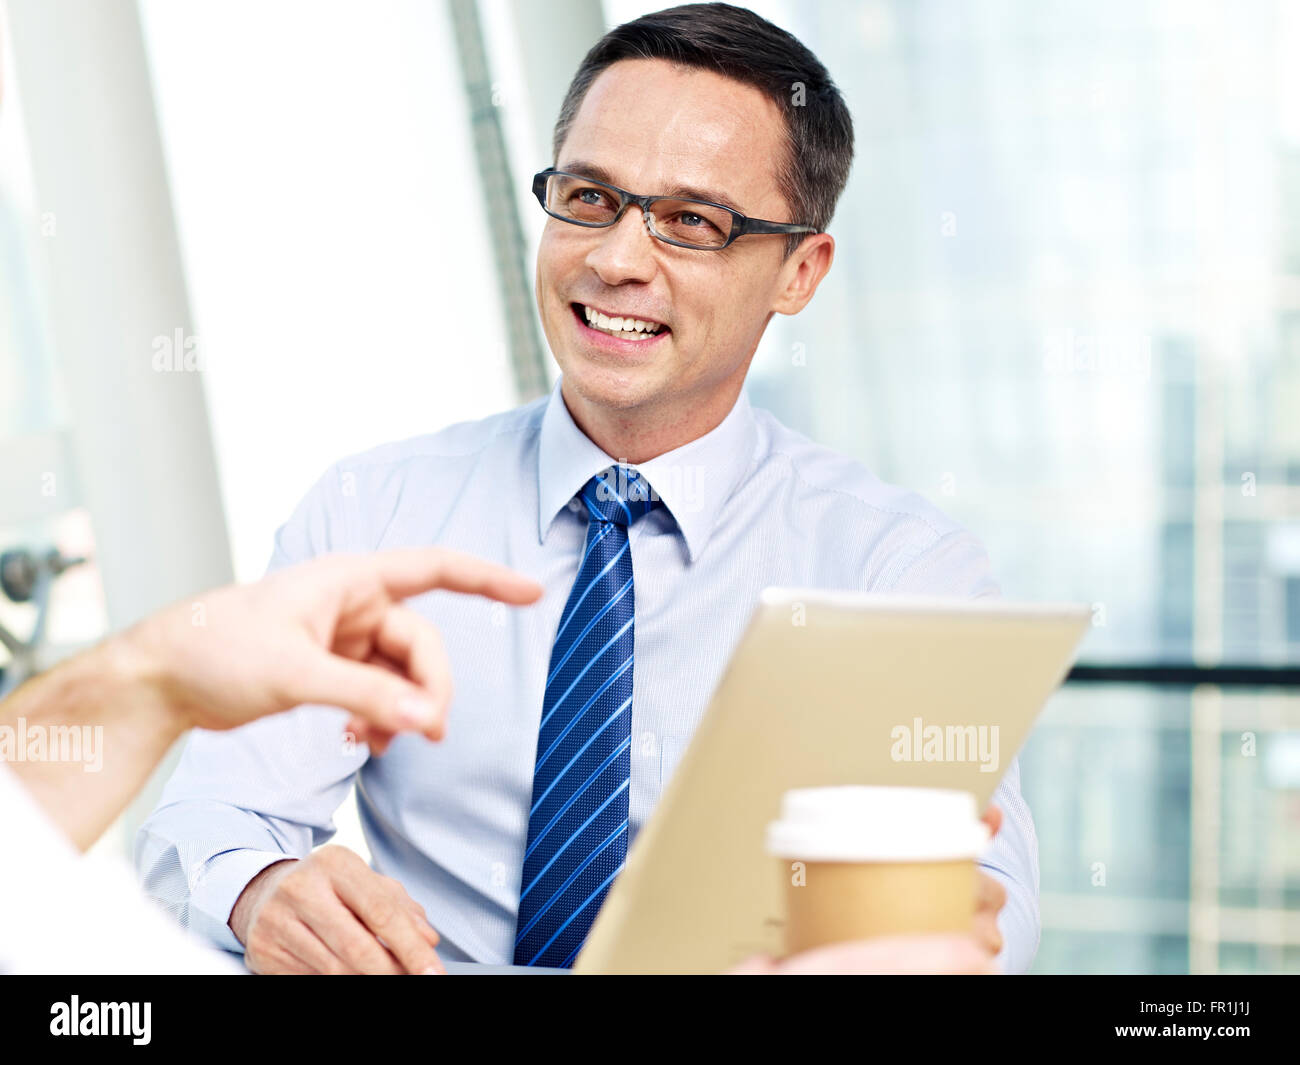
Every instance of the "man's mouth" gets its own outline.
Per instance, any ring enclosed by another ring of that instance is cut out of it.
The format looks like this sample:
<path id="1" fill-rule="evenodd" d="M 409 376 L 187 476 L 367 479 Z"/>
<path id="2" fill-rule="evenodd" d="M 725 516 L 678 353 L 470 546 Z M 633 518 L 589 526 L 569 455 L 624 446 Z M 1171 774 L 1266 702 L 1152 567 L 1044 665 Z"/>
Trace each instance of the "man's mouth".
<path id="1" fill-rule="evenodd" d="M 580 321 L 593 330 L 620 339 L 635 342 L 644 342 L 655 336 L 671 332 L 670 328 L 657 321 L 613 314 L 608 314 L 595 308 L 576 302 L 570 305 Z"/>

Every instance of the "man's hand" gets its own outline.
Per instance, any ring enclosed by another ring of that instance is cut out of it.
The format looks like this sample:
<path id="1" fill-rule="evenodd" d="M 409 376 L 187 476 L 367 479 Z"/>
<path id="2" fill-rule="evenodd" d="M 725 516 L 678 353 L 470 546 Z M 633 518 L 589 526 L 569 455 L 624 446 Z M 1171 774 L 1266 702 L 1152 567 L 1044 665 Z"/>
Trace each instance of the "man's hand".
<path id="1" fill-rule="evenodd" d="M 993 957 L 1002 951 L 1003 939 L 997 923 L 998 915 L 1006 901 L 1006 890 L 1002 883 L 981 871 L 977 871 L 977 891 L 974 933 L 976 939 Z M 1002 810 L 991 803 L 982 818 L 990 827 L 990 839 L 997 835 L 1002 823 Z"/>
<path id="2" fill-rule="evenodd" d="M 329 555 L 277 572 L 254 584 L 219 589 L 172 607 L 125 634 L 172 712 L 182 717 L 183 725 L 222 730 L 304 703 L 334 704 L 354 712 L 346 730 L 381 754 L 397 731 L 414 730 L 433 740 L 441 738 L 452 690 L 448 661 L 436 629 L 401 601 L 436 588 L 474 594 L 516 605 L 532 603 L 542 595 L 541 585 L 500 565 L 457 552 L 430 547 L 390 550 L 369 555 Z"/>
<path id="3" fill-rule="evenodd" d="M 734 975 L 884 974 L 993 974 L 997 971 L 986 947 L 973 936 L 955 935 L 911 935 L 884 937 L 834 944 L 802 952 L 779 961 L 757 955 L 729 972 Z"/>
<path id="4" fill-rule="evenodd" d="M 1006 900 L 1006 890 L 1000 882 L 982 872 L 978 872 L 975 916 L 971 935 L 910 935 L 883 937 L 835 944 L 807 951 L 779 960 L 756 955 L 729 972 L 736 975 L 871 974 L 997 974 L 994 958 L 1002 949 L 1003 941 L 996 918 Z M 989 825 L 991 840 L 1002 825 L 1002 811 L 992 803 L 981 819 Z"/>
<path id="5" fill-rule="evenodd" d="M 452 691 L 446 658 L 434 626 L 401 604 L 402 599 L 435 589 L 477 594 L 512 604 L 530 604 L 542 594 L 540 585 L 503 567 L 461 553 L 433 548 L 410 548 L 359 556 L 326 556 L 277 573 L 253 585 L 223 588 L 175 605 L 24 684 L 4 702 L 0 714 L 45 727 L 102 729 L 103 772 L 87 774 L 80 763 L 30 760 L 10 763 L 33 797 L 79 848 L 86 849 L 121 812 L 177 738 L 188 728 L 228 729 L 308 701 L 341 706 L 354 713 L 346 728 L 380 754 L 396 732 L 409 729 L 440 739 Z"/>
<path id="6" fill-rule="evenodd" d="M 419 974 L 446 973 L 434 949 L 440 939 L 420 907 L 396 881 L 372 871 L 358 855 L 340 846 L 325 846 L 302 860 L 286 860 L 265 868 L 246 887 L 234 906 L 229 925 L 246 949 L 245 960 L 252 972 L 264 974 Z"/>

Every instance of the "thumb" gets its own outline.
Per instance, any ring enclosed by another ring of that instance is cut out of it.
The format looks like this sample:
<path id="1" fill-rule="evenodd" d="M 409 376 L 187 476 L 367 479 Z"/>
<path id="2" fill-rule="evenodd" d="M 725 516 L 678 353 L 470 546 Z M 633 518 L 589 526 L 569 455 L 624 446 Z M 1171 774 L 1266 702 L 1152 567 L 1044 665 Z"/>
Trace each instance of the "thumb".
<path id="1" fill-rule="evenodd" d="M 301 701 L 337 706 L 347 710 L 371 727 L 385 733 L 413 731 L 429 734 L 440 733 L 443 726 L 443 713 L 428 691 L 402 678 L 382 666 L 363 663 L 322 652 L 303 674 Z"/>

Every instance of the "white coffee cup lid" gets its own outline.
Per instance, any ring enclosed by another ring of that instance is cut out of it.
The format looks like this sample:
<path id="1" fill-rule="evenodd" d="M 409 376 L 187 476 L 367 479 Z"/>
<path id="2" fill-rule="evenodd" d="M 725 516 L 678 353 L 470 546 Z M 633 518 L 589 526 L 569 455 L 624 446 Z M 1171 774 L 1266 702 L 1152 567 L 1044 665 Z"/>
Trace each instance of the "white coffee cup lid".
<path id="1" fill-rule="evenodd" d="M 780 819 L 767 826 L 767 851 L 776 857 L 814 861 L 939 861 L 976 857 L 989 840 L 989 827 L 979 820 L 975 797 L 967 791 L 904 787 L 844 786 L 787 791 L 783 797 Z"/>

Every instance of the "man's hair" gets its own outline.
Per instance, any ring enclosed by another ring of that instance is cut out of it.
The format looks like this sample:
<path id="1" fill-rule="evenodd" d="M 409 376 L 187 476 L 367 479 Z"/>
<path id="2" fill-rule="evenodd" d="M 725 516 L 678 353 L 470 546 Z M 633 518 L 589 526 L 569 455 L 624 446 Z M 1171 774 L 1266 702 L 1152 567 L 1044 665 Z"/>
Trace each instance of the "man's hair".
<path id="1" fill-rule="evenodd" d="M 646 15 L 612 29 L 588 52 L 568 88 L 553 134 L 554 164 L 588 89 L 604 69 L 624 59 L 659 59 L 683 66 L 707 69 L 759 89 L 779 107 L 787 133 L 785 158 L 777 165 L 777 181 L 792 214 L 792 222 L 826 230 L 846 182 L 853 156 L 853 130 L 851 117 L 838 88 L 816 56 L 792 35 L 749 10 L 722 3 L 694 3 Z M 788 235 L 785 254 L 788 258 L 805 235 Z"/>

